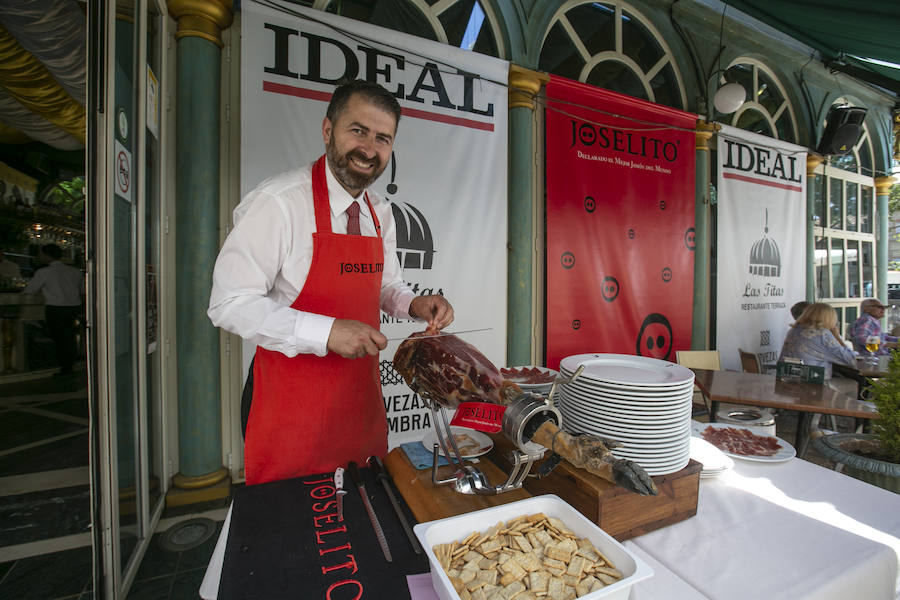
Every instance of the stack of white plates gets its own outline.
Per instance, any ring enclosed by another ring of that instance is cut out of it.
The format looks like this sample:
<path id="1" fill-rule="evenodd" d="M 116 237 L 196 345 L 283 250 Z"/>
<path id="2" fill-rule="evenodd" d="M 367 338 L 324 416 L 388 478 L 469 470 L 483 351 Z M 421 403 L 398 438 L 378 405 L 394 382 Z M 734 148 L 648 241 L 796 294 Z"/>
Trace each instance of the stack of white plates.
<path id="1" fill-rule="evenodd" d="M 680 365 L 648 357 L 614 354 L 584 354 L 565 357 L 560 364 L 560 374 L 563 379 L 571 378 L 580 365 L 584 365 L 584 369 L 576 381 L 560 386 L 556 402 L 563 417 L 564 428 L 572 432 L 592 434 L 622 442 L 622 446 L 612 451 L 615 456 L 636 462 L 653 476 L 677 472 L 689 464 L 691 448 L 691 416 L 694 376 L 692 371 Z"/>

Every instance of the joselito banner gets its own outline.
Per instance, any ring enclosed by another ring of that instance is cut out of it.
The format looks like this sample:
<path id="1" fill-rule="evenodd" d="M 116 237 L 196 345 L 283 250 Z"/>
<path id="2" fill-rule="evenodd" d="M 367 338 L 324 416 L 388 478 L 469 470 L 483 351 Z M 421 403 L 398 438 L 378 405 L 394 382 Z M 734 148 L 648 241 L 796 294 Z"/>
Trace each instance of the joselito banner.
<path id="1" fill-rule="evenodd" d="M 547 132 L 546 184 L 547 188 L 547 365 L 556 368 L 560 360 L 569 355 L 597 352 L 647 356 L 674 361 L 676 350 L 691 347 L 694 242 L 694 139 L 695 115 L 552 76 L 547 88 L 546 128 Z"/>
<path id="2" fill-rule="evenodd" d="M 403 110 L 391 162 L 373 189 L 391 202 L 397 227 L 398 253 L 407 283 L 419 294 L 441 293 L 454 305 L 456 320 L 447 331 L 484 329 L 464 337 L 498 365 L 505 364 L 506 316 L 507 94 L 508 62 L 291 4 L 287 13 L 251 1 L 242 4 L 242 144 L 241 187 L 244 194 L 265 178 L 313 161 L 324 152 L 321 129 L 327 103 L 338 80 L 357 77 L 377 82 L 396 95 Z M 390 445 L 419 439 L 432 427 L 430 412 L 393 369 L 390 363 L 401 340 L 424 326 L 383 315 L 381 330 L 391 340 L 380 358 L 383 399 L 388 413 Z M 245 348 L 245 366 L 254 348 Z"/>
<path id="3" fill-rule="evenodd" d="M 775 362 L 792 319 L 789 310 L 793 303 L 805 297 L 805 248 L 806 148 L 724 125 L 718 135 L 717 305 L 716 339 L 723 369 L 740 370 L 739 349 L 755 353 L 762 364 Z"/>

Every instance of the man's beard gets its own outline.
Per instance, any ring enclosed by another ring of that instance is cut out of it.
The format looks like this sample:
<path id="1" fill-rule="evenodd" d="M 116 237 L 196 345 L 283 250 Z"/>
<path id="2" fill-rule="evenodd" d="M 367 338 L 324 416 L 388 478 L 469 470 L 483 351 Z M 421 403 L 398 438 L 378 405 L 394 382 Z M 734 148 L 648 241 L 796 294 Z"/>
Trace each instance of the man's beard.
<path id="1" fill-rule="evenodd" d="M 332 138 L 326 145 L 326 153 L 329 164 L 337 180 L 346 188 L 353 190 L 361 190 L 367 187 L 379 177 L 385 168 L 377 155 L 371 159 L 367 159 L 356 151 L 352 150 L 341 156 Z M 371 177 L 356 172 L 351 169 L 350 159 L 355 156 L 360 162 L 373 162 L 375 166 L 374 172 Z"/>

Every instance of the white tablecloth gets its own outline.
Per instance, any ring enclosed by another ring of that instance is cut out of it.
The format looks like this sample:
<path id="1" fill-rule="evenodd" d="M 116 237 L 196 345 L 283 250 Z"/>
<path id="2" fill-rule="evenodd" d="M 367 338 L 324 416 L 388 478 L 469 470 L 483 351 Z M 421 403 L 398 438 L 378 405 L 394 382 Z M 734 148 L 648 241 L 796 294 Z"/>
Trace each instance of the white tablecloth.
<path id="1" fill-rule="evenodd" d="M 900 561 L 900 496 L 797 458 L 783 463 L 764 463 L 735 459 L 735 467 L 717 478 L 701 479 L 697 516 L 629 541 L 667 569 L 653 585 L 680 580 L 689 586 L 688 591 L 663 587 L 658 595 L 642 582 L 635 587 L 634 600 L 684 600 L 697 598 L 696 592 L 711 600 L 804 600 L 844 600 L 852 598 L 871 600 L 893 600 L 900 597 L 897 566 Z"/>
<path id="2" fill-rule="evenodd" d="M 735 468 L 714 479 L 701 479 L 697 516 L 628 541 L 624 544 L 654 569 L 655 575 L 632 587 L 631 600 L 900 600 L 898 568 L 900 561 L 900 496 L 799 459 L 778 463 L 762 463 L 735 459 Z M 230 510 L 200 591 L 201 598 L 212 600 L 216 597 L 230 518 Z"/>

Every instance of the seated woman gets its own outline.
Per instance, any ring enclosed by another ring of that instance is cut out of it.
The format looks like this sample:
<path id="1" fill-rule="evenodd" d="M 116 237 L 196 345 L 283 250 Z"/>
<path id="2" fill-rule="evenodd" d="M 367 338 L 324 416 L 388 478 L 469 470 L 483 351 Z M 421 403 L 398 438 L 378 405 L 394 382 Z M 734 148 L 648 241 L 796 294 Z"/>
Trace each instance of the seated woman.
<path id="1" fill-rule="evenodd" d="M 783 344 L 779 360 L 786 358 L 801 359 L 804 364 L 825 367 L 825 381 L 832 380 L 832 364 L 837 363 L 855 367 L 856 353 L 844 344 L 837 328 L 837 312 L 827 303 L 814 303 L 806 307 L 796 322 L 792 324 Z M 838 377 L 831 386 L 856 396 L 857 381 Z"/>
<path id="2" fill-rule="evenodd" d="M 826 380 L 832 377 L 832 362 L 855 367 L 855 352 L 844 345 L 837 327 L 837 312 L 827 303 L 813 303 L 804 309 L 799 318 L 792 324 L 783 344 L 779 360 L 786 358 L 802 359 L 805 365 L 824 366 Z"/>

